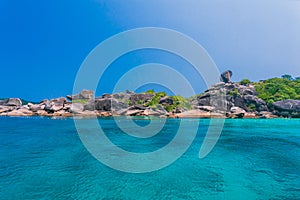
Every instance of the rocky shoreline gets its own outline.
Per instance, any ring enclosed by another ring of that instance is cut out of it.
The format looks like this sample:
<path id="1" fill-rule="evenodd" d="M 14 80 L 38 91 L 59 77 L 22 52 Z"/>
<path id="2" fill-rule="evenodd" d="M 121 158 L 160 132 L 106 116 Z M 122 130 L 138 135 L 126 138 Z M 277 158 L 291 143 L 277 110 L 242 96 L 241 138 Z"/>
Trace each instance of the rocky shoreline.
<path id="1" fill-rule="evenodd" d="M 175 118 L 277 118 L 281 117 L 292 118 L 300 118 L 300 100 L 282 100 L 268 105 L 264 100 L 258 98 L 257 93 L 254 86 L 250 84 L 244 85 L 237 83 L 230 83 L 219 82 L 203 93 L 190 98 L 183 98 L 168 96 L 163 93 L 144 93 L 138 94 L 128 91 L 123 93 L 111 94 L 104 94 L 100 97 L 94 98 L 94 92 L 89 90 L 82 90 L 79 94 L 47 100 L 44 100 L 37 104 L 31 103 L 23 104 L 19 98 L 9 98 L 4 100 L 0 100 L 0 116 L 36 116 L 59 117 L 70 117 L 77 116 L 88 117 L 92 116 L 96 117 L 119 116 L 151 116 Z"/>

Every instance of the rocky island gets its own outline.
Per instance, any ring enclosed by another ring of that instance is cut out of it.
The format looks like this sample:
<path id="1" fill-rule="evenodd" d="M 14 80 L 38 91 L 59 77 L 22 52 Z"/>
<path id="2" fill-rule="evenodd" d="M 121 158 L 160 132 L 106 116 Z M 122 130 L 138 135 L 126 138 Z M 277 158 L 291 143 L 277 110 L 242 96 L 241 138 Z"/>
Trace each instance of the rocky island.
<path id="1" fill-rule="evenodd" d="M 0 100 L 0 116 L 39 116 L 58 117 L 87 116 L 152 116 L 176 118 L 275 118 L 279 117 L 296 118 L 300 118 L 300 82 L 299 78 L 293 79 L 290 76 L 286 77 L 286 75 L 281 78 L 274 78 L 254 83 L 252 83 L 247 79 L 237 82 L 231 82 L 232 72 L 228 70 L 221 75 L 221 82 L 216 84 L 201 94 L 189 98 L 185 98 L 181 96 L 169 96 L 164 92 L 155 92 L 151 90 L 139 94 L 129 91 L 123 93 L 111 94 L 104 94 L 99 97 L 94 97 L 94 91 L 86 90 L 82 90 L 79 94 L 66 96 L 48 100 L 44 100 L 38 103 L 23 102 L 18 98 L 11 98 Z M 223 107 L 219 107 L 222 103 Z"/>

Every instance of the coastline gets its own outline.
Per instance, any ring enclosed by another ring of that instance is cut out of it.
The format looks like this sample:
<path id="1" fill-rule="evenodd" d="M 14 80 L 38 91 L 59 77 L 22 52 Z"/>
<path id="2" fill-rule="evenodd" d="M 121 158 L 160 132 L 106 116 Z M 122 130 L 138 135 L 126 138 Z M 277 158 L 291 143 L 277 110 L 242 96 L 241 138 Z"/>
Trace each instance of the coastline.
<path id="1" fill-rule="evenodd" d="M 27 116 L 62 117 L 100 117 L 123 116 L 153 116 L 161 118 L 245 118 L 263 119 L 276 118 L 300 118 L 300 100 L 286 99 L 278 101 L 272 103 L 268 103 L 259 97 L 258 92 L 253 84 L 231 83 L 220 82 L 214 85 L 203 93 L 189 98 L 185 98 L 181 96 L 169 96 L 164 92 L 155 92 L 152 90 L 142 93 L 136 93 L 128 91 L 114 94 L 104 94 L 99 97 L 95 97 L 94 91 L 88 90 L 83 90 L 78 94 L 52 99 L 45 99 L 38 103 L 32 103 L 27 101 L 24 103 L 20 98 L 10 98 L 0 100 L 0 116 Z"/>

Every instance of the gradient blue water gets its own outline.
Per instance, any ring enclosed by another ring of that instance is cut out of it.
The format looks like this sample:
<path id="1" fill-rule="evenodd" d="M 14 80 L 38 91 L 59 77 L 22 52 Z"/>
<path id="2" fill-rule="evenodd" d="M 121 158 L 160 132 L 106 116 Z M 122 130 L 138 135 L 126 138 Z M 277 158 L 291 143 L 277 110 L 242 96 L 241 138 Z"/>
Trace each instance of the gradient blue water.
<path id="1" fill-rule="evenodd" d="M 226 120 L 225 126 L 220 139 L 211 153 L 203 159 L 198 159 L 198 152 L 210 120 L 201 120 L 196 140 L 185 154 L 173 164 L 161 170 L 144 174 L 129 174 L 114 170 L 103 165 L 90 155 L 81 142 L 74 127 L 74 123 L 72 119 L 28 118 L 15 118 L 1 117 L 0 122 L 0 199 L 156 199 L 300 199 L 300 120 L 278 119 L 271 120 L 253 119 Z M 135 140 L 121 133 L 112 119 L 100 119 L 100 123 L 107 131 L 107 135 L 119 146 L 141 152 L 152 151 L 164 145 L 171 140 L 178 127 L 180 119 L 169 119 L 162 133 L 149 140 Z M 148 120 L 139 120 L 139 124 L 146 125 Z"/>

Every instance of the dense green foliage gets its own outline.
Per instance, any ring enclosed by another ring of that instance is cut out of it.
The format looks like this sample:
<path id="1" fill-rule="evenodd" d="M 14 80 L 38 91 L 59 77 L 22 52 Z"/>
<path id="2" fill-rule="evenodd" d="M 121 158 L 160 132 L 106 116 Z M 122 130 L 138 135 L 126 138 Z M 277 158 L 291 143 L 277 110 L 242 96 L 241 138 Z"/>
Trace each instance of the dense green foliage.
<path id="1" fill-rule="evenodd" d="M 171 96 L 170 98 L 172 98 L 174 102 L 172 105 L 169 105 L 165 106 L 165 108 L 168 112 L 176 109 L 177 108 L 181 108 L 185 109 L 190 110 L 192 107 L 187 98 L 185 98 L 179 95 L 175 96 Z"/>
<path id="2" fill-rule="evenodd" d="M 155 94 L 155 92 L 152 88 L 152 90 L 148 90 L 145 92 L 143 93 L 148 94 Z"/>
<path id="3" fill-rule="evenodd" d="M 176 109 L 177 108 L 190 109 L 192 108 L 191 104 L 190 104 L 188 99 L 183 97 L 179 95 L 175 96 L 168 96 L 173 100 L 173 104 L 166 104 L 162 106 L 168 111 L 168 112 Z M 156 94 L 153 90 L 149 90 L 145 93 L 155 94 L 154 95 L 150 101 L 145 104 L 145 106 L 152 107 L 152 108 L 156 108 L 159 103 L 159 102 L 162 97 L 166 97 L 168 95 L 164 92 L 156 92 Z"/>
<path id="4" fill-rule="evenodd" d="M 293 77 L 290 75 L 286 74 L 281 76 L 283 77 L 281 78 L 289 80 L 293 80 Z"/>
<path id="5" fill-rule="evenodd" d="M 229 95 L 230 95 L 234 97 L 238 96 L 239 92 L 238 93 L 238 89 L 233 89 L 235 90 L 231 90 L 229 93 Z"/>
<path id="6" fill-rule="evenodd" d="M 273 78 L 263 81 L 256 83 L 254 83 L 256 89 L 258 93 L 258 97 L 264 100 L 269 104 L 279 101 L 287 99 L 296 99 L 300 100 L 300 80 L 296 80 L 291 77 L 291 76 L 287 75 L 283 75 L 282 78 Z"/>
<path id="7" fill-rule="evenodd" d="M 243 85 L 247 85 L 251 83 L 252 82 L 248 79 L 244 79 L 240 81 L 240 84 Z"/>
<path id="8" fill-rule="evenodd" d="M 156 107 L 156 105 L 158 105 L 161 98 L 166 96 L 166 93 L 164 92 L 158 92 L 156 93 L 152 90 L 150 90 L 154 92 L 154 95 L 151 100 L 147 103 L 146 102 L 146 106 L 152 107 Z M 151 94 L 153 94 L 152 92 Z"/>

